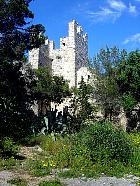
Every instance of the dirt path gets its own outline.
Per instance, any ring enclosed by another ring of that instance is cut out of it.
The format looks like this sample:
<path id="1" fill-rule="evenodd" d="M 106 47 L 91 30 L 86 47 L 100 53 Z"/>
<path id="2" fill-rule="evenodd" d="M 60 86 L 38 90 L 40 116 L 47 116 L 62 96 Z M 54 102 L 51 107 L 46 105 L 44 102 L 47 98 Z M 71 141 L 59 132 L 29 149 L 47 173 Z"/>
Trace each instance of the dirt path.
<path id="1" fill-rule="evenodd" d="M 136 182 L 138 182 L 139 178 L 132 175 L 130 175 L 125 178 L 108 177 L 104 176 L 97 179 L 93 179 L 89 178 L 88 179 L 84 177 L 80 178 L 76 178 L 66 179 L 60 178 L 61 182 L 66 184 L 68 186 L 136 186 Z M 19 177 L 22 178 L 26 179 L 28 182 L 28 186 L 37 186 L 41 181 L 55 179 L 55 175 L 45 176 L 47 177 L 33 177 L 28 174 L 25 171 L 24 173 L 20 172 L 21 173 L 14 171 L 0 171 L 0 186 L 11 186 L 11 184 L 8 184 L 7 181 L 13 178 Z"/>

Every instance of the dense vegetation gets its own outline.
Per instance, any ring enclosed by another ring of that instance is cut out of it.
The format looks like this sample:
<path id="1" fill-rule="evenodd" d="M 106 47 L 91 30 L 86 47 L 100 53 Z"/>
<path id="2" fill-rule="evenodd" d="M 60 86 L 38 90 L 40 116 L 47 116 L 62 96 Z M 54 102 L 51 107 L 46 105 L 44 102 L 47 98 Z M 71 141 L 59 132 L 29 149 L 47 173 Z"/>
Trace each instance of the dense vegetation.
<path id="1" fill-rule="evenodd" d="M 7 135 L 16 139 L 20 138 L 26 134 L 30 132 L 30 128 L 32 123 L 34 119 L 34 115 L 32 110 L 30 109 L 30 105 L 32 102 L 32 93 L 31 89 L 34 79 L 32 73 L 28 73 L 28 75 L 26 75 L 22 72 L 22 68 L 23 64 L 26 59 L 26 52 L 34 47 L 38 47 L 44 40 L 43 34 L 45 30 L 42 25 L 29 25 L 30 20 L 34 17 L 32 12 L 28 9 L 30 1 L 18 0 L 19 1 L 12 0 L 8 1 L 2 0 L 0 3 L 1 10 L 0 11 L 0 57 L 0 119 L 0 126 L 1 136 Z"/>
<path id="2" fill-rule="evenodd" d="M 120 50 L 116 47 L 111 48 L 101 49 L 97 55 L 93 60 L 93 64 L 89 67 L 95 78 L 90 78 L 90 84 L 86 84 L 82 79 L 79 87 L 69 91 L 68 82 L 61 77 L 53 76 L 49 73 L 48 68 L 41 68 L 34 72 L 27 63 L 27 55 L 28 50 L 38 47 L 44 42 L 44 27 L 41 25 L 31 25 L 29 20 L 33 19 L 33 14 L 29 9 L 29 4 L 32 0 L 8 0 L 10 1 L 1 0 L 0 3 L 0 94 L 0 169 L 22 169 L 34 176 L 42 176 L 50 174 L 55 169 L 59 170 L 67 168 L 68 170 L 58 174 L 65 176 L 79 176 L 84 175 L 88 177 L 98 176 L 102 173 L 113 176 L 123 176 L 130 173 L 135 175 L 140 176 L 140 136 L 139 132 L 140 112 L 139 106 L 140 98 L 140 51 L 138 50 L 128 53 L 124 50 Z M 58 123 L 65 123 L 65 131 L 60 126 L 59 130 L 51 126 L 47 132 L 58 132 L 42 136 L 38 134 L 44 125 L 42 123 L 44 114 L 52 101 L 60 104 L 66 96 L 71 97 L 71 112 L 65 110 L 63 119 L 59 118 Z M 30 146 L 39 145 L 42 152 L 35 153 L 32 157 L 25 159 L 19 153 L 19 144 Z M 120 127 L 117 118 L 121 111 L 125 113 L 128 131 L 133 133 L 128 133 Z M 40 110 L 39 115 L 35 115 L 31 106 L 35 103 L 40 104 Z M 27 185 L 26 181 L 19 178 L 11 181 L 11 183 Z M 39 185 L 61 185 L 58 179 L 51 183 L 44 182 Z M 96 116 L 99 110 L 102 114 L 101 118 Z"/>
<path id="3" fill-rule="evenodd" d="M 46 69 L 42 70 L 38 70 L 37 77 L 29 65 L 27 65 L 27 59 L 26 54 L 30 49 L 38 47 L 43 44 L 45 39 L 44 34 L 45 30 L 43 26 L 39 24 L 37 25 L 31 25 L 30 23 L 34 16 L 32 12 L 29 9 L 29 4 L 32 0 L 17 0 L 19 1 L 12 0 L 8 1 L 2 0 L 0 3 L 1 10 L 0 11 L 0 137 L 10 136 L 16 140 L 23 138 L 28 135 L 31 135 L 32 129 L 40 123 L 39 119 L 34 113 L 31 107 L 37 100 L 42 101 L 42 98 L 48 102 L 53 101 L 60 102 L 62 98 L 66 96 L 69 92 L 67 83 L 63 79 L 62 77 L 52 77 L 48 74 Z M 46 83 L 42 84 L 44 78 Z"/>

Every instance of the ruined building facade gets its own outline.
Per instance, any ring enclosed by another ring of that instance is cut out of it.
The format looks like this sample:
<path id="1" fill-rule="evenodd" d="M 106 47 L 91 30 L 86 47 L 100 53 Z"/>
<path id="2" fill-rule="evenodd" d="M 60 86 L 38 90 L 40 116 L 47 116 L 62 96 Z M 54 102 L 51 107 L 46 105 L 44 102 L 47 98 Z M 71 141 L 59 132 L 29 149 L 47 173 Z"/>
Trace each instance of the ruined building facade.
<path id="1" fill-rule="evenodd" d="M 39 67 L 48 66 L 49 70 L 51 71 L 53 75 L 63 76 L 64 78 L 65 79 L 69 81 L 69 86 L 72 87 L 76 87 L 81 80 L 82 76 L 87 83 L 91 76 L 91 80 L 92 82 L 92 78 L 96 80 L 96 78 L 94 78 L 93 74 L 91 74 L 87 67 L 88 65 L 88 37 L 86 33 L 84 33 L 82 27 L 78 25 L 78 23 L 74 20 L 68 24 L 68 36 L 63 38 L 60 38 L 60 48 L 56 50 L 54 42 L 49 40 L 50 39 L 46 39 L 45 44 L 40 47 L 41 48 L 31 50 L 29 53 L 29 62 L 32 66 L 33 69 L 38 69 Z M 55 110 L 56 105 L 58 110 L 63 112 L 63 108 L 70 105 L 69 103 L 70 99 L 66 98 L 61 104 L 57 105 L 55 104 L 57 103 L 51 103 L 51 109 Z M 119 121 L 118 123 L 124 127 L 126 123 L 126 119 L 122 111 L 121 113 L 118 117 Z M 34 106 L 33 104 L 33 109 L 36 114 L 38 114 L 39 109 L 39 105 L 35 104 Z M 98 117 L 102 117 L 102 115 L 100 111 L 97 113 Z M 44 113 L 46 113 L 46 111 L 44 108 Z"/>
<path id="2" fill-rule="evenodd" d="M 86 33 L 84 33 L 82 27 L 78 25 L 78 23 L 74 20 L 71 22 L 69 22 L 68 29 L 68 36 L 63 38 L 60 38 L 60 48 L 56 50 L 55 46 L 54 41 L 50 41 L 49 39 L 46 39 L 45 44 L 38 49 L 33 49 L 33 50 L 29 52 L 29 62 L 32 66 L 33 69 L 36 69 L 41 66 L 45 66 L 47 65 L 51 71 L 53 75 L 63 76 L 64 78 L 65 79 L 69 81 L 69 86 L 72 87 L 76 87 L 81 80 L 81 76 L 82 77 L 87 81 L 90 75 L 87 69 L 88 59 L 88 37 Z"/>

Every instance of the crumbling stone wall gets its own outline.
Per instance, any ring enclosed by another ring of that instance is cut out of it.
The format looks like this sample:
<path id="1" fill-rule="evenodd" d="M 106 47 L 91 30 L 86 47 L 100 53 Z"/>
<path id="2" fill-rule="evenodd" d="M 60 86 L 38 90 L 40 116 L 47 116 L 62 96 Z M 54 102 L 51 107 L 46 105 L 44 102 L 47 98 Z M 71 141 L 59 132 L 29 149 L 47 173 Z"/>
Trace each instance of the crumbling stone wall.
<path id="1" fill-rule="evenodd" d="M 88 58 L 88 38 L 87 34 L 84 34 L 82 27 L 78 25 L 78 23 L 74 20 L 68 24 L 68 36 L 63 38 L 60 38 L 60 48 L 58 49 L 55 48 L 55 44 L 54 42 L 49 40 L 50 39 L 46 39 L 45 44 L 39 49 L 33 49 L 33 50 L 29 52 L 29 63 L 31 63 L 32 67 L 36 69 L 40 66 L 49 66 L 51 70 L 54 75 L 63 76 L 64 78 L 65 79 L 69 81 L 69 85 L 70 87 L 74 87 L 78 85 L 77 79 L 81 78 L 82 77 L 77 77 L 78 75 L 77 71 L 82 67 L 86 67 L 87 66 Z"/>

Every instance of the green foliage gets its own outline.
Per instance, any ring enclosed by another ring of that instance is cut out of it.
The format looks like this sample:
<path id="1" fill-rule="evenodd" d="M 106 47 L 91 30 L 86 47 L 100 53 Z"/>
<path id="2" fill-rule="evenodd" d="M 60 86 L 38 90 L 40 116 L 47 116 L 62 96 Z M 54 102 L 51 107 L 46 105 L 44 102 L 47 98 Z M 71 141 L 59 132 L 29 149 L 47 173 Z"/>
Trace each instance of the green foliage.
<path id="1" fill-rule="evenodd" d="M 13 184 L 16 186 L 27 186 L 27 181 L 25 179 L 19 178 L 14 178 L 10 180 L 8 180 L 8 183 Z"/>
<path id="2" fill-rule="evenodd" d="M 135 145 L 136 146 L 140 148 L 140 132 L 132 132 L 134 133 L 130 133 L 129 136 L 131 140 L 132 140 Z"/>
<path id="3" fill-rule="evenodd" d="M 139 106 L 138 105 L 140 101 L 140 60 L 140 51 L 138 50 L 137 50 L 129 53 L 126 59 L 119 64 L 118 69 L 118 73 L 116 79 L 119 89 L 120 94 L 122 99 L 121 98 L 122 102 L 125 112 L 126 110 L 128 121 L 128 130 L 132 130 L 137 127 L 137 125 L 140 120 L 140 116 L 139 111 L 140 111 L 137 106 Z M 135 112 L 135 117 L 134 115 L 132 111 L 133 111 L 134 108 Z M 137 107 L 136 111 L 135 109 Z"/>
<path id="4" fill-rule="evenodd" d="M 44 181 L 39 184 L 39 186 L 64 186 L 64 184 L 63 184 L 58 180 L 52 180 L 48 181 Z"/>
<path id="5" fill-rule="evenodd" d="M 9 136 L 18 139 L 30 133 L 31 133 L 31 126 L 36 119 L 32 110 L 31 109 L 31 105 L 33 100 L 31 88 L 34 83 L 34 75 L 29 68 L 25 70 L 25 65 L 23 71 L 23 65 L 26 61 L 26 55 L 29 50 L 35 47 L 39 47 L 43 43 L 45 39 L 43 35 L 44 31 L 45 31 L 43 26 L 39 24 L 37 25 L 33 25 L 29 24 L 34 17 L 33 13 L 29 9 L 29 4 L 32 0 L 10 0 L 6 1 L 2 0 L 0 2 L 0 15 L 1 19 L 0 24 L 0 119 L 1 117 L 0 126 L 0 136 Z"/>
<path id="6" fill-rule="evenodd" d="M 18 166 L 18 162 L 19 163 L 16 159 L 13 158 L 15 157 L 10 157 L 12 158 L 4 159 L 0 159 L 0 170 L 9 170 L 13 169 Z"/>
<path id="7" fill-rule="evenodd" d="M 58 103 L 61 103 L 64 99 L 66 97 L 70 95 L 70 92 L 68 84 L 64 79 L 63 77 L 53 76 L 50 73 L 47 67 L 43 67 L 43 68 L 40 67 L 37 71 L 36 69 L 36 74 L 37 78 L 35 87 L 34 88 L 35 93 L 36 97 L 37 100 L 41 102 L 41 108 L 40 112 L 42 115 L 42 108 L 45 103 L 48 107 L 49 106 L 51 101 Z"/>
<path id="8" fill-rule="evenodd" d="M 79 89 L 78 87 L 76 95 L 77 97 L 77 101 L 76 99 L 77 103 L 78 114 L 77 118 L 78 116 L 83 122 L 86 119 L 90 118 L 91 114 L 92 116 L 93 108 L 94 108 L 90 102 L 90 100 L 89 100 L 91 96 L 92 90 L 93 92 L 93 87 L 90 85 L 85 83 L 83 79 L 82 79 L 79 85 Z"/>
<path id="9" fill-rule="evenodd" d="M 0 27 L 0 62 L 2 62 L 7 61 L 12 62 L 16 60 L 20 60 L 23 59 L 24 54 L 26 51 L 35 47 L 39 47 L 44 41 L 44 39 L 43 34 L 45 30 L 43 26 L 39 24 L 37 25 L 30 25 L 31 21 L 34 17 L 33 13 L 29 10 L 29 3 L 33 0 L 8 0 L 10 1 L 1 0 L 0 3 L 1 10 L 0 11 L 1 18 Z"/>
<path id="10" fill-rule="evenodd" d="M 96 108 L 91 102 L 91 96 L 93 91 L 93 87 L 89 84 L 84 82 L 83 78 L 82 77 L 80 84 L 79 82 L 79 87 L 74 90 L 74 96 L 71 102 L 71 106 L 72 110 L 70 114 L 70 118 L 69 131 L 73 133 L 79 131 L 83 126 L 84 128 L 84 121 L 87 119 L 93 118 L 93 116 L 95 113 L 97 109 Z"/>
<path id="11" fill-rule="evenodd" d="M 40 136 L 37 140 L 39 140 L 42 148 L 44 149 L 45 155 L 46 158 L 42 161 L 43 166 L 50 167 L 50 169 L 61 169 L 68 168 L 68 170 L 59 173 L 60 176 L 67 177 L 80 177 L 83 175 L 87 177 L 98 177 L 103 173 L 109 176 L 115 176 L 120 177 L 130 173 L 135 175 L 139 175 L 140 155 L 140 149 L 136 147 L 138 147 L 138 141 L 139 137 L 131 134 L 131 136 L 119 129 L 115 127 L 113 127 L 111 123 L 92 123 L 85 129 L 76 135 L 62 137 L 61 135 L 50 136 Z"/>
<path id="12" fill-rule="evenodd" d="M 97 174 L 100 175 L 102 174 L 108 176 L 123 177 L 126 173 L 130 172 L 129 167 L 128 167 L 123 163 L 119 161 L 114 160 L 108 161 L 107 161 L 95 163 L 94 167 L 93 165 L 95 172 L 99 173 Z"/>
<path id="13" fill-rule="evenodd" d="M 10 157 L 16 155 L 19 151 L 19 147 L 12 139 L 8 137 L 4 137 L 1 141 L 0 150 L 0 155 L 2 155 L 2 157 Z"/>
<path id="14" fill-rule="evenodd" d="M 128 163 L 130 159 L 133 155 L 133 151 L 134 151 L 132 142 L 131 142 L 126 133 L 125 133 L 121 130 L 115 127 L 110 123 L 94 123 L 88 127 L 87 130 L 86 130 L 82 132 L 78 135 L 81 140 L 81 143 L 86 145 L 86 146 L 90 152 L 90 156 L 91 156 L 93 162 L 99 161 L 100 162 L 115 160 L 123 162 Z"/>
<path id="15" fill-rule="evenodd" d="M 33 102 L 33 96 L 31 88 L 35 82 L 33 73 L 29 67 L 28 70 L 24 69 L 26 71 L 23 75 L 22 70 L 22 64 L 20 63 L 15 64 L 5 63 L 5 65 L 1 64 L 0 65 L 0 118 L 1 116 L 0 125 L 1 136 L 8 136 L 13 138 L 17 140 L 22 138 L 31 133 L 31 127 L 33 123 L 37 119 L 32 109 L 31 110 L 31 105 Z"/>
<path id="16" fill-rule="evenodd" d="M 78 135 L 74 140 L 71 158 L 70 170 L 61 173 L 58 175 L 65 177 L 78 177 L 82 175 L 89 177 L 97 177 L 104 173 L 104 175 L 121 177 L 127 174 L 133 174 L 139 176 L 140 168 L 140 149 L 136 148 L 138 144 L 138 137 L 136 133 L 137 137 L 131 136 L 131 140 L 130 137 L 127 133 L 119 130 L 121 129 L 112 128 L 111 124 L 106 124 L 105 129 L 103 129 L 104 125 L 102 126 L 97 126 L 97 123 L 95 125 L 96 130 L 90 129 L 95 126 L 90 127 L 88 131 L 80 133 Z M 136 146 L 132 143 L 132 139 L 137 143 Z M 113 134 L 110 135 L 110 132 L 113 132 Z"/>
<path id="17" fill-rule="evenodd" d="M 36 140 L 36 136 L 34 135 L 29 135 L 25 137 L 20 139 L 19 142 L 21 145 L 28 147 L 29 146 L 33 146 L 41 144 Z"/>
<path id="18" fill-rule="evenodd" d="M 72 146 L 72 138 L 67 137 L 67 136 L 63 138 L 62 136 L 58 135 L 57 135 L 53 137 L 49 135 L 45 138 L 43 137 L 42 139 L 41 146 L 47 153 L 50 157 L 50 158 L 51 159 L 47 160 L 50 166 L 50 167 L 54 168 L 56 167 L 63 168 L 67 167 L 71 165 L 71 156 L 73 147 Z"/>
<path id="19" fill-rule="evenodd" d="M 93 178 L 97 178 L 101 176 L 111 176 L 122 177 L 126 174 L 134 173 L 134 170 L 133 170 L 131 166 L 127 166 L 123 163 L 118 161 L 112 160 L 113 161 L 105 162 L 107 161 L 101 162 L 97 162 L 87 167 L 80 167 L 80 165 L 76 167 L 76 166 L 67 171 L 59 173 L 59 176 L 66 178 L 80 177 Z M 139 171 L 137 169 L 137 174 L 135 171 L 135 174 L 139 175 L 138 174 Z"/>
<path id="20" fill-rule="evenodd" d="M 132 157 L 130 161 L 132 170 L 130 171 L 132 171 L 134 175 L 140 176 L 140 133 L 134 132 L 133 133 L 129 133 L 129 137 L 134 144 L 135 147 L 134 152 L 134 156 Z"/>
<path id="21" fill-rule="evenodd" d="M 64 172 L 60 172 L 58 175 L 61 177 L 66 178 L 77 178 L 81 176 L 82 174 L 80 170 L 81 169 L 79 169 L 76 167 L 74 168 Z"/>
<path id="22" fill-rule="evenodd" d="M 70 168 L 74 169 L 77 168 L 77 170 L 82 171 L 79 169 L 85 169 L 87 166 L 87 168 L 93 163 L 89 160 L 91 159 L 87 150 L 85 146 L 84 146 L 77 142 L 74 136 L 67 136 L 63 137 L 59 135 L 56 135 L 55 138 L 51 136 L 47 136 L 45 140 L 45 138 L 42 138 L 42 141 L 41 146 L 44 150 L 49 158 L 44 160 L 46 165 L 48 164 L 52 169 L 57 168 L 61 169 L 66 168 Z"/>
<path id="23" fill-rule="evenodd" d="M 120 109 L 121 105 L 120 95 L 118 85 L 116 81 L 116 77 L 118 72 L 118 65 L 123 61 L 126 59 L 127 54 L 125 50 L 119 51 L 120 50 L 116 47 L 110 48 L 106 47 L 106 49 L 101 49 L 98 54 L 97 54 L 93 60 L 93 64 L 94 72 L 96 75 L 96 81 L 94 82 L 95 86 L 94 95 L 93 95 L 99 105 L 102 109 L 104 113 L 104 117 L 105 119 L 107 118 L 112 121 L 112 117 L 118 113 Z"/>
<path id="24" fill-rule="evenodd" d="M 63 99 L 63 97 L 66 97 L 69 93 L 69 88 L 68 83 L 62 78 L 64 77 L 53 76 L 50 73 L 47 67 L 40 67 L 37 71 L 36 69 L 37 82 L 36 86 L 34 88 L 37 93 L 40 94 L 50 101 L 52 101 L 56 102 L 61 103 Z"/>
<path id="25" fill-rule="evenodd" d="M 121 62 L 118 68 L 118 71 L 117 82 L 119 86 L 120 92 L 122 95 L 126 100 L 125 102 L 124 100 L 124 105 L 126 110 L 128 111 L 134 107 L 140 100 L 140 64 L 140 51 L 137 50 L 135 51 L 130 52 L 126 60 Z"/>
<path id="26" fill-rule="evenodd" d="M 93 177 L 96 178 L 100 177 L 101 175 L 121 177 L 123 176 L 130 171 L 128 167 L 122 163 L 117 161 L 112 161 L 108 162 L 104 161 L 106 162 L 97 162 L 85 168 L 81 167 L 75 167 L 71 169 L 70 170 L 63 173 L 60 173 L 60 176 L 64 177 L 68 178 L 67 177 L 71 178 L 72 177 L 79 177 L 83 176 L 89 178 Z"/>
<path id="27" fill-rule="evenodd" d="M 34 176 L 38 176 L 37 177 L 41 176 L 45 176 L 50 174 L 51 168 L 49 165 L 49 163 L 45 163 L 44 160 L 30 160 L 26 162 L 25 169 L 28 171 L 30 171 L 28 172 Z"/>
<path id="28" fill-rule="evenodd" d="M 126 92 L 128 93 L 124 93 L 122 96 L 122 104 L 125 111 L 130 111 L 134 108 L 137 103 L 136 99 L 134 98 L 130 92 Z"/>
<path id="29" fill-rule="evenodd" d="M 6 160 L 0 160 L 0 169 L 20 169 L 24 170 L 33 176 L 42 176 L 49 175 L 53 169 L 56 170 L 60 170 L 59 175 L 65 177 L 97 177 L 101 175 L 114 176 L 120 177 L 130 173 L 137 176 L 140 176 L 140 147 L 139 140 L 140 136 L 139 133 L 132 133 L 128 134 L 115 127 L 113 127 L 111 123 L 92 123 L 85 129 L 76 135 L 69 135 L 63 136 L 59 135 L 51 136 L 52 135 L 44 136 L 38 136 L 35 141 L 40 145 L 43 150 L 43 153 L 38 153 L 35 159 L 27 159 L 21 162 L 16 160 L 12 157 Z"/>

